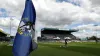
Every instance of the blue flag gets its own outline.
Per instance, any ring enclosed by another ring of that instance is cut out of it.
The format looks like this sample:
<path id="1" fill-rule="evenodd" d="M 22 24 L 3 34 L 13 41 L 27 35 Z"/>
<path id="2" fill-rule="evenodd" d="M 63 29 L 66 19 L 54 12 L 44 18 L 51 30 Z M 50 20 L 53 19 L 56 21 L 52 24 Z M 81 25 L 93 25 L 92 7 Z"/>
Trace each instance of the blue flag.
<path id="1" fill-rule="evenodd" d="M 36 43 L 32 41 L 32 37 L 31 30 L 33 29 L 35 32 L 34 25 L 35 27 L 36 14 L 35 9 L 31 0 L 26 0 L 25 7 L 21 20 L 19 26 L 14 40 L 13 49 L 13 55 L 16 56 L 29 56 L 30 52 L 36 48 L 37 46 L 37 44 Z"/>

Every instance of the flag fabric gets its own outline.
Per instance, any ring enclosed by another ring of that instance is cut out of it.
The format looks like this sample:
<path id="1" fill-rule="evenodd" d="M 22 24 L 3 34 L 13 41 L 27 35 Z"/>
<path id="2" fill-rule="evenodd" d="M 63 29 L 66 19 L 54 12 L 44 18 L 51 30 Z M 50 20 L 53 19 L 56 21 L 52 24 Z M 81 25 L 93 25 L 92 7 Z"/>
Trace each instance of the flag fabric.
<path id="1" fill-rule="evenodd" d="M 30 52 L 34 50 L 37 46 L 38 45 L 34 42 L 32 42 L 32 37 L 31 30 L 32 28 L 35 32 L 34 25 L 35 27 L 36 14 L 34 6 L 32 2 L 32 0 L 26 0 L 25 7 L 21 20 L 16 34 L 13 45 L 13 55 L 16 56 L 29 56 Z"/>

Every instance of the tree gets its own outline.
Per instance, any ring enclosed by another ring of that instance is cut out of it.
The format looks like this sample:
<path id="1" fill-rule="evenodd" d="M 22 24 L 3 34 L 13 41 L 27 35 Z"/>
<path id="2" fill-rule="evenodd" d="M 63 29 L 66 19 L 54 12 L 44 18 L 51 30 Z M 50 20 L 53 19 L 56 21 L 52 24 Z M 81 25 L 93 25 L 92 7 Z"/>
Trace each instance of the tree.
<path id="1" fill-rule="evenodd" d="M 96 43 L 98 43 L 98 38 L 95 36 L 90 37 L 88 40 L 95 40 Z"/>

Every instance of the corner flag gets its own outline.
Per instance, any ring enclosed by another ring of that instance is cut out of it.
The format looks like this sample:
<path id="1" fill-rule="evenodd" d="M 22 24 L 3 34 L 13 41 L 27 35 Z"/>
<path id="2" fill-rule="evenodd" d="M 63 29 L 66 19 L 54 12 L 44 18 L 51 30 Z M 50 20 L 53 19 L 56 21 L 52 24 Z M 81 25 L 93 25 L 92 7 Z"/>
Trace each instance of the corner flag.
<path id="1" fill-rule="evenodd" d="M 31 30 L 32 28 L 35 32 L 35 30 L 33 26 L 35 26 L 36 14 L 35 9 L 33 5 L 32 0 L 26 0 L 25 7 L 21 20 L 19 26 L 14 40 L 13 49 L 13 55 L 16 56 L 29 56 L 30 52 L 35 49 L 37 48 L 37 44 L 34 42 L 32 42 L 32 37 Z"/>

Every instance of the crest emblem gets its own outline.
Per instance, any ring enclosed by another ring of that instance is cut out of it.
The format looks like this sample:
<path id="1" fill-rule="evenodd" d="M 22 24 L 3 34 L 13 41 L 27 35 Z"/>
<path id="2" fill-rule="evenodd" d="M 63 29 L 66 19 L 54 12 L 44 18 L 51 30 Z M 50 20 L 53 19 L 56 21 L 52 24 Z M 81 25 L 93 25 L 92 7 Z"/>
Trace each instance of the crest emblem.
<path id="1" fill-rule="evenodd" d="M 20 35 L 24 35 L 22 34 L 26 35 L 28 35 L 23 33 L 29 32 L 30 34 L 31 30 L 31 26 L 30 28 L 31 25 L 28 23 L 25 24 L 23 21 L 19 24 L 21 25 L 18 27 L 18 32 Z"/>

